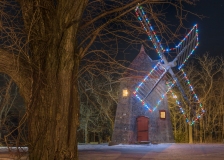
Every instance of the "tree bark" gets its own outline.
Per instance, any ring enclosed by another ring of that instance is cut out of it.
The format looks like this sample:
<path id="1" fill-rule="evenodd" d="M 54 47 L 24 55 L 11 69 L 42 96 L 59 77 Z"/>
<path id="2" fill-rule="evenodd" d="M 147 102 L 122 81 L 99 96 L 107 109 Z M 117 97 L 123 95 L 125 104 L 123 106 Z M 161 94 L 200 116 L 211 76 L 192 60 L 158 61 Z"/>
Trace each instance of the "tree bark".
<path id="1" fill-rule="evenodd" d="M 52 159 L 56 160 L 69 159 L 77 159 L 77 144 L 76 133 L 78 125 L 79 104 L 78 87 L 77 81 L 79 65 L 79 59 L 75 50 L 76 40 L 74 38 L 76 34 L 74 26 L 64 32 L 60 41 L 57 39 L 53 39 L 53 44 L 56 42 L 47 52 L 46 62 L 42 62 L 47 64 L 39 67 L 43 68 L 41 75 L 38 71 L 33 73 L 33 80 L 31 101 L 28 105 L 29 115 L 28 119 L 29 125 L 29 142 L 31 142 L 29 146 L 29 159 Z M 55 47 L 59 45 L 59 48 Z"/>
<path id="2" fill-rule="evenodd" d="M 1 58 L 0 65 L 0 72 L 9 75 L 17 85 L 19 87 L 21 96 L 23 97 L 25 102 L 28 102 L 31 92 L 30 93 L 31 87 L 31 70 L 29 62 L 25 60 L 19 56 L 11 53 L 5 50 L 0 49 L 0 60 Z"/>
<path id="3" fill-rule="evenodd" d="M 55 160 L 72 159 L 78 159 L 77 150 L 77 142 L 76 135 L 78 124 L 79 105 L 78 84 L 78 75 L 80 59 L 81 54 L 77 47 L 77 33 L 87 0 L 78 0 L 74 1 L 64 0 L 58 1 L 54 6 L 53 1 L 42 1 L 36 0 L 32 1 L 24 0 L 20 0 L 24 22 L 25 29 L 28 31 L 27 40 L 29 44 L 29 63 L 23 67 L 21 62 L 16 63 L 18 58 L 13 57 L 14 61 L 12 66 L 15 68 L 13 73 L 9 73 L 10 69 L 7 72 L 17 84 L 25 100 L 27 110 L 28 132 L 29 139 L 28 143 L 30 160 L 43 159 Z M 8 59 L 14 55 L 6 53 L 8 54 L 0 54 L 1 57 Z M 22 72 L 16 76 L 16 67 L 21 68 L 22 65 Z M 3 64 L 2 66 L 11 66 Z M 11 63 L 10 59 L 7 63 Z M 28 70 L 28 74 L 24 71 Z"/>
<path id="4" fill-rule="evenodd" d="M 58 79 L 55 79 L 52 84 L 52 79 L 47 83 L 51 83 L 44 86 L 36 86 L 40 92 L 37 91 L 34 96 L 32 102 L 32 106 L 30 106 L 29 119 L 29 140 L 31 143 L 29 149 L 30 154 L 29 159 L 77 159 L 77 145 L 76 132 L 78 125 L 79 102 L 78 99 L 77 86 L 76 82 L 72 82 L 72 74 L 73 70 L 68 71 L 62 70 L 60 74 L 58 74 Z"/>

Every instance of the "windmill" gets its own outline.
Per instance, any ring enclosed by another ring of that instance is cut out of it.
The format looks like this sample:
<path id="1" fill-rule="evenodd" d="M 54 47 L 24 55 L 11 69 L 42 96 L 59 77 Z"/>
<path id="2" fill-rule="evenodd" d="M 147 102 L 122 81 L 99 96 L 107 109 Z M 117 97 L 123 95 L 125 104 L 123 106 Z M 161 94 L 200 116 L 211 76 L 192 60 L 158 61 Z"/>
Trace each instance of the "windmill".
<path id="1" fill-rule="evenodd" d="M 149 38 L 153 44 L 156 51 L 160 57 L 160 60 L 138 85 L 133 93 L 138 100 L 151 112 L 155 111 L 166 95 L 170 93 L 175 96 L 172 90 L 173 86 L 177 86 L 182 95 L 185 102 L 190 109 L 192 116 L 188 116 L 183 108 L 184 102 L 183 104 L 180 100 L 176 100 L 176 104 L 180 109 L 181 113 L 185 116 L 186 122 L 192 125 L 205 113 L 205 111 L 198 97 L 194 91 L 193 87 L 190 82 L 186 74 L 183 69 L 185 64 L 189 58 L 193 53 L 199 44 L 198 39 L 198 33 L 197 24 L 193 26 L 193 27 L 190 31 L 178 45 L 173 48 L 169 49 L 164 49 L 161 44 L 153 28 L 142 7 L 138 5 L 135 10 L 137 16 L 142 26 L 146 32 Z M 150 101 L 150 97 L 153 92 L 159 92 L 161 96 L 157 103 L 152 104 Z M 175 51 L 177 56 L 169 62 L 166 57 L 164 53 L 170 51 Z M 187 96 L 183 88 L 181 83 L 184 80 L 188 87 L 192 97 Z M 199 112 L 195 113 L 193 108 L 191 105 L 189 98 L 193 99 L 194 103 L 200 107 Z M 165 90 L 161 88 L 161 85 L 159 85 L 162 79 L 166 79 L 167 83 L 167 87 Z M 176 73 L 174 70 L 176 67 L 178 70 Z"/>

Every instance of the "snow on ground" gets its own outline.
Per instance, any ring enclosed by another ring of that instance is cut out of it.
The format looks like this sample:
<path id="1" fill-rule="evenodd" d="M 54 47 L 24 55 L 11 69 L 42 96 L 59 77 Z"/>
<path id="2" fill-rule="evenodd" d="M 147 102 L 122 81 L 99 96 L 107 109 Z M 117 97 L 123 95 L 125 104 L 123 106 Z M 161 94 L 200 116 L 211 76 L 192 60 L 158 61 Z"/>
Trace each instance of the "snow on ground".
<path id="1" fill-rule="evenodd" d="M 172 145 L 174 143 L 166 143 L 162 144 L 164 143 L 156 144 L 131 144 L 129 145 L 121 144 L 110 146 L 109 147 L 107 143 L 103 143 L 105 144 L 82 144 L 78 145 L 78 150 L 82 150 L 97 149 L 106 149 L 121 148 L 139 148 L 152 147 L 152 145 L 155 149 L 155 147 L 159 148 L 163 147 L 161 148 Z"/>
<path id="2" fill-rule="evenodd" d="M 120 144 L 120 145 L 109 146 L 106 144 L 91 145 L 91 144 L 82 145 L 78 145 L 79 156 L 79 160 L 136 160 L 150 160 L 148 159 L 155 160 L 212 160 L 224 160 L 224 144 L 199 144 L 177 143 L 161 143 L 159 144 L 148 144 L 128 145 L 124 145 Z"/>
<path id="3" fill-rule="evenodd" d="M 27 147 L 18 147 L 20 148 L 14 147 L 0 147 L 0 160 L 16 160 L 18 159 L 18 155 L 19 156 L 21 160 L 23 160 L 27 159 L 27 154 L 25 153 L 29 150 L 28 149 Z"/>

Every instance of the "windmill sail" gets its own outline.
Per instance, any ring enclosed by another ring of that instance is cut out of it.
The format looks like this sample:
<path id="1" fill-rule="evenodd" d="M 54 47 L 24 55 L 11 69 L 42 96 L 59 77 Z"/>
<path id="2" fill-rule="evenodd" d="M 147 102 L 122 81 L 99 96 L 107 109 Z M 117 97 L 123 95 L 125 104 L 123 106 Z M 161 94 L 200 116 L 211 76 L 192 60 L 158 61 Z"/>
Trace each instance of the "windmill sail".
<path id="1" fill-rule="evenodd" d="M 171 75 L 172 76 L 174 81 L 176 81 L 177 85 L 179 89 L 183 95 L 183 96 L 187 101 L 188 99 L 185 93 L 177 79 L 171 67 L 174 64 L 171 62 L 169 63 L 164 55 L 164 51 L 165 51 L 159 41 L 158 37 L 157 37 L 155 32 L 152 27 L 149 20 L 146 15 L 141 6 L 137 6 L 135 10 L 138 18 L 141 23 L 142 26 L 146 32 L 153 44 L 157 52 L 161 58 L 165 65 L 163 66 L 166 66 L 166 70 L 168 70 Z M 154 83 L 156 84 L 147 92 L 146 97 L 148 97 L 151 93 L 158 83 Z M 180 45 L 183 43 L 179 44 Z"/>
<path id="2" fill-rule="evenodd" d="M 198 33 L 197 24 L 193 26 L 193 27 L 190 31 L 185 37 L 176 47 L 177 56 L 176 57 L 173 61 L 177 61 L 177 65 L 179 70 L 183 67 L 185 63 L 188 59 L 193 53 L 198 46 L 199 45 L 198 38 Z"/>
<path id="3" fill-rule="evenodd" d="M 136 88 L 134 94 L 139 100 L 142 104 L 144 106 L 150 111 L 154 111 L 165 97 L 166 95 L 169 91 L 174 85 L 175 82 L 169 87 L 166 86 L 164 82 L 160 82 L 163 80 L 167 80 L 168 79 L 167 71 L 162 65 L 159 61 L 156 65 L 148 74 L 143 80 Z M 161 97 L 155 101 L 151 101 L 152 99 L 156 99 L 152 97 Z M 168 78 L 171 79 L 171 77 Z"/>
<path id="4" fill-rule="evenodd" d="M 198 120 L 199 120 L 201 116 L 205 113 L 205 111 L 197 95 L 194 90 L 193 85 L 192 87 L 191 83 L 183 69 L 182 69 L 175 75 L 179 78 L 177 79 L 182 82 L 183 86 L 185 86 L 185 90 L 188 90 L 188 96 L 190 100 L 189 103 L 185 101 L 185 99 L 180 97 L 176 97 L 176 103 L 180 110 L 181 114 L 183 114 L 186 120 L 186 122 L 192 125 Z M 174 94 L 174 93 L 171 89 L 170 92 L 173 96 Z M 174 87 L 176 87 L 175 85 Z"/>
<path id="5" fill-rule="evenodd" d="M 164 50 L 156 34 L 151 25 L 149 20 L 146 15 L 141 6 L 137 6 L 135 10 L 137 16 L 142 26 L 146 32 L 153 44 L 156 51 L 159 55 L 163 64 L 158 63 L 150 72 L 143 81 L 139 84 L 134 93 L 136 97 L 140 100 L 143 105 L 147 107 L 150 111 L 154 111 L 164 98 L 169 91 L 176 85 L 181 93 L 186 105 L 187 105 L 192 112 L 192 115 L 197 118 L 189 121 L 187 118 L 187 122 L 194 124 L 195 121 L 199 119 L 201 115 L 205 112 L 201 104 L 190 83 L 190 82 L 182 68 L 188 59 L 197 47 L 199 43 L 198 40 L 198 30 L 196 24 L 191 30 L 185 37 L 175 48 Z M 183 88 L 180 82 L 184 80 L 179 78 L 178 73 L 175 74 L 171 68 L 176 66 L 176 63 L 179 71 L 180 69 L 179 73 L 182 73 L 183 77 L 189 86 L 191 92 L 195 101 L 199 105 L 201 109 L 200 114 L 194 113 L 192 108 L 191 103 Z M 167 59 L 164 55 L 164 51 L 176 50 L 177 56 L 169 63 Z M 162 85 L 166 83 L 160 83 L 165 76 L 168 80 L 173 79 L 172 84 L 167 87 Z M 151 102 L 150 100 L 155 98 L 155 94 L 160 95 L 161 98 L 156 102 Z M 177 100 L 179 106 L 182 113 L 184 113 L 184 109 L 183 109 Z M 157 70 L 158 66 L 162 66 L 163 67 L 162 71 Z M 156 79 L 153 78 L 155 74 Z"/>
<path id="6" fill-rule="evenodd" d="M 156 35 L 156 34 L 152 26 L 151 25 L 149 20 L 147 16 L 141 6 L 137 6 L 135 10 L 136 14 L 138 18 L 141 23 L 142 26 L 146 32 L 149 37 L 149 38 L 152 42 L 156 51 L 159 55 L 162 58 L 164 50 L 161 45 L 157 36 Z"/>

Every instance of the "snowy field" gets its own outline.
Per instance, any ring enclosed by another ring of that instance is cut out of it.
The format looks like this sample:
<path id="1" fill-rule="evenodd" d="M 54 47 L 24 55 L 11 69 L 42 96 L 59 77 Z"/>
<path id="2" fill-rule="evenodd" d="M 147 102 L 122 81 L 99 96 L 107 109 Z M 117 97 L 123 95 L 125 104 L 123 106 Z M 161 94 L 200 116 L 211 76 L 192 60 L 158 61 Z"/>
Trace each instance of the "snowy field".
<path id="1" fill-rule="evenodd" d="M 212 160 L 224 160 L 224 144 L 185 144 L 165 143 L 163 144 L 151 144 L 129 145 L 120 145 L 108 146 L 108 144 L 99 144 L 95 145 L 87 144 L 78 145 L 79 160 Z M 7 147 L 0 147 L 0 160 L 17 160 L 16 156 L 18 153 L 16 147 L 10 147 L 11 153 L 9 153 Z M 28 151 L 28 147 L 23 147 L 19 150 L 23 152 L 21 160 L 27 159 L 26 155 L 23 153 Z"/>
<path id="2" fill-rule="evenodd" d="M 19 159 L 24 160 L 27 159 L 26 153 L 28 150 L 28 148 L 26 147 L 19 147 L 21 148 L 12 147 L 6 148 L 8 147 L 0 147 L 0 160 L 17 160 L 18 158 L 17 159 L 18 156 L 22 158 Z M 21 152 L 18 152 L 19 151 Z"/>
<path id="3" fill-rule="evenodd" d="M 145 144 L 139 145 L 122 145 L 108 146 L 107 144 L 93 145 L 78 145 L 79 153 L 79 160 L 212 160 L 224 160 L 224 144 L 179 144 L 171 143 L 169 144 L 159 144 L 155 145 L 153 144 L 149 145 Z"/>

